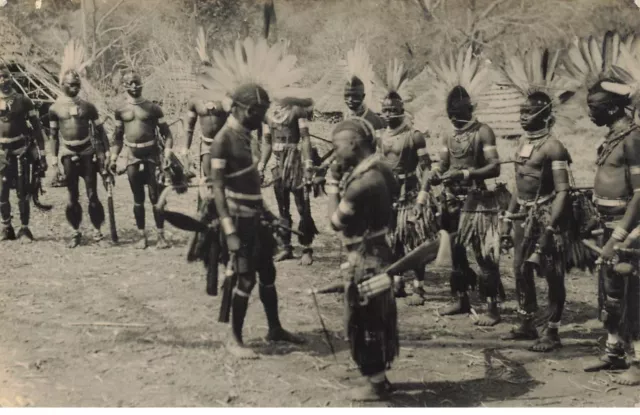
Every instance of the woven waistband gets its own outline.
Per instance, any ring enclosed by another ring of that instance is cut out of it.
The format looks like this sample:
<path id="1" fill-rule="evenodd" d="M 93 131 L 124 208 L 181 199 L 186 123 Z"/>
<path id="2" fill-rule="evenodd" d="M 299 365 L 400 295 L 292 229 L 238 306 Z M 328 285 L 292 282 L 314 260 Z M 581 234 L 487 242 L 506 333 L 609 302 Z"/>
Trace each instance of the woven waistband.
<path id="1" fill-rule="evenodd" d="M 230 216 L 239 217 L 249 218 L 254 217 L 261 212 L 257 209 L 246 206 L 238 204 L 230 200 L 227 200 L 227 204 Z"/>
<path id="2" fill-rule="evenodd" d="M 12 138 L 0 137 L 0 144 L 11 144 L 17 142 L 26 138 L 24 135 L 20 135 Z"/>
<path id="3" fill-rule="evenodd" d="M 342 237 L 342 242 L 347 246 L 363 242 L 363 241 L 368 240 L 374 239 L 374 238 L 386 235 L 389 231 L 387 227 L 385 227 L 380 230 L 363 236 L 353 237 Z"/>
<path id="4" fill-rule="evenodd" d="M 414 172 L 408 172 L 410 173 L 399 174 L 395 174 L 397 178 L 403 180 L 409 178 L 415 177 L 416 175 L 416 173 Z"/>
<path id="5" fill-rule="evenodd" d="M 552 199 L 556 196 L 555 192 L 554 192 L 550 194 L 542 197 L 539 197 L 536 202 L 536 200 L 526 200 L 519 198 L 517 198 L 518 205 L 519 204 L 525 206 L 533 206 L 534 204 L 538 204 L 538 205 L 546 202 Z"/>
<path id="6" fill-rule="evenodd" d="M 134 148 L 145 148 L 150 147 L 156 144 L 156 141 L 154 140 L 141 143 L 135 143 L 125 140 L 124 143 L 126 146 Z"/>
<path id="7" fill-rule="evenodd" d="M 262 194 L 250 194 L 235 192 L 228 189 L 225 189 L 225 195 L 229 198 L 240 200 L 254 201 L 258 201 L 262 200 Z"/>
<path id="8" fill-rule="evenodd" d="M 593 201 L 596 205 L 606 207 L 626 207 L 629 202 L 628 200 L 624 199 L 610 199 L 602 198 L 594 196 Z"/>
<path id="9" fill-rule="evenodd" d="M 286 148 L 296 149 L 300 147 L 300 143 L 273 143 L 272 147 L 273 151 L 281 151 L 285 149 Z"/>
<path id="10" fill-rule="evenodd" d="M 67 140 L 63 139 L 61 140 L 64 145 L 73 147 L 77 147 L 85 144 L 89 142 L 90 141 L 90 137 L 86 137 L 86 138 L 79 140 Z"/>

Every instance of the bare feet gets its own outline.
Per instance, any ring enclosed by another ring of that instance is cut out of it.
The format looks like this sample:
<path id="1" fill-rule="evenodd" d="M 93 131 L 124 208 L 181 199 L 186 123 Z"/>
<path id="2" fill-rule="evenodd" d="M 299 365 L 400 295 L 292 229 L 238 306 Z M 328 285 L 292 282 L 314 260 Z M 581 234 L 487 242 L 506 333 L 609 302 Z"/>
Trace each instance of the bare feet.
<path id="1" fill-rule="evenodd" d="M 146 235 L 142 235 L 141 238 L 134 246 L 135 249 L 146 249 L 148 246 L 148 241 Z"/>
<path id="2" fill-rule="evenodd" d="M 307 341 L 303 338 L 295 335 L 287 331 L 282 328 L 277 328 L 279 329 L 275 329 L 269 330 L 267 337 L 267 341 L 280 341 L 287 342 L 295 344 L 303 344 Z"/>
<path id="3" fill-rule="evenodd" d="M 623 346 L 618 343 L 613 344 L 606 343 L 605 354 L 590 362 L 584 367 L 584 372 L 591 372 L 627 369 L 628 367 L 625 358 L 625 352 Z"/>
<path id="4" fill-rule="evenodd" d="M 628 370 L 622 374 L 614 378 L 613 377 L 613 381 L 618 384 L 625 386 L 635 386 L 640 385 L 640 362 L 635 362 L 637 363 L 632 364 Z"/>
<path id="5" fill-rule="evenodd" d="M 391 384 L 386 380 L 383 382 L 375 384 L 370 383 L 364 386 L 352 389 L 349 394 L 350 400 L 358 402 L 368 402 L 389 400 L 389 396 L 392 391 Z"/>
<path id="6" fill-rule="evenodd" d="M 425 304 L 425 299 L 426 293 L 423 288 L 424 287 L 417 286 L 419 287 L 414 287 L 412 295 L 408 297 L 406 301 L 407 305 L 412 306 L 421 306 Z"/>
<path id="7" fill-rule="evenodd" d="M 72 237 L 68 245 L 68 248 L 74 248 L 80 245 L 81 243 L 81 236 L 82 236 L 80 232 L 75 232 L 72 236 Z"/>
<path id="8" fill-rule="evenodd" d="M 240 360 L 252 360 L 259 359 L 259 356 L 251 349 L 247 347 L 242 343 L 239 343 L 235 340 L 230 340 L 226 345 L 227 349 L 231 355 Z"/>
<path id="9" fill-rule="evenodd" d="M 300 260 L 300 264 L 305 266 L 309 266 L 313 264 L 313 258 L 312 253 L 308 252 L 304 252 L 301 257 Z"/>
<path id="10" fill-rule="evenodd" d="M 2 230 L 0 234 L 0 241 L 14 240 L 16 239 L 16 235 L 14 229 L 11 225 L 6 225 L 2 227 Z"/>
<path id="11" fill-rule="evenodd" d="M 539 338 L 538 333 L 536 329 L 532 325 L 525 323 L 521 323 L 518 327 L 514 328 L 506 335 L 501 338 L 503 340 L 512 340 L 516 341 L 527 340 L 535 340 Z"/>
<path id="12" fill-rule="evenodd" d="M 562 347 L 561 341 L 558 335 L 546 334 L 531 346 L 528 350 L 535 352 L 542 352 L 540 353 L 549 352 L 558 349 Z"/>
<path id="13" fill-rule="evenodd" d="M 156 247 L 156 249 L 168 249 L 170 246 L 168 242 L 167 242 L 163 233 L 158 233 Z"/>
<path id="14" fill-rule="evenodd" d="M 274 262 L 281 262 L 287 260 L 293 259 L 294 258 L 293 253 L 291 248 L 285 248 L 283 251 L 274 257 Z"/>
<path id="15" fill-rule="evenodd" d="M 485 327 L 489 327 L 494 326 L 501 322 L 501 317 L 496 303 L 489 303 L 487 313 L 479 316 L 478 320 L 474 324 L 478 326 Z"/>
<path id="16" fill-rule="evenodd" d="M 438 311 L 439 315 L 444 316 L 464 314 L 470 313 L 471 309 L 470 302 L 468 296 L 464 295 L 465 296 L 459 297 L 458 302 Z"/>
<path id="17" fill-rule="evenodd" d="M 34 241 L 34 237 L 30 230 L 27 226 L 22 226 L 19 230 L 17 236 L 18 240 L 19 239 L 22 244 L 29 244 L 33 242 Z"/>

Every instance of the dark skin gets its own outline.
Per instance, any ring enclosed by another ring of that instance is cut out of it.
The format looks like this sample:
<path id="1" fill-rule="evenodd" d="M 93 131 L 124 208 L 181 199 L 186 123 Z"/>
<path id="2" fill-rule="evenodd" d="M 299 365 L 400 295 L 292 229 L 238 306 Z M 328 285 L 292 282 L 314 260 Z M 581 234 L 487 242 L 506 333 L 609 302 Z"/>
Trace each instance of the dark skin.
<path id="1" fill-rule="evenodd" d="M 188 105 L 188 123 L 186 149 L 189 149 L 192 144 L 194 129 L 197 121 L 200 120 L 200 126 L 203 136 L 209 138 L 214 138 L 216 134 L 222 127 L 227 118 L 227 114 L 223 107 L 221 102 L 192 99 Z"/>
<path id="2" fill-rule="evenodd" d="M 517 199 L 534 200 L 541 185 L 540 195 L 544 196 L 554 191 L 554 185 L 558 183 L 569 183 L 566 170 L 557 170 L 552 172 L 543 169 L 545 162 L 562 161 L 569 161 L 570 157 L 564 145 L 558 140 L 550 139 L 537 150 L 530 158 L 525 160 L 523 165 L 517 167 L 516 187 L 507 212 L 514 213 L 518 206 Z M 539 131 L 549 125 L 550 107 L 544 103 L 528 101 L 528 105 L 524 105 L 521 109 L 521 115 L 520 119 L 521 125 L 525 131 L 532 132 Z M 567 190 L 557 191 L 552 206 L 550 226 L 557 228 L 563 212 L 568 202 L 569 194 Z M 543 170 L 543 176 L 539 179 L 530 176 L 526 172 L 539 172 Z M 507 222 L 505 231 L 509 233 L 511 224 Z"/>
<path id="3" fill-rule="evenodd" d="M 594 192 L 602 197 L 617 198 L 621 196 L 626 196 L 628 191 L 624 173 L 627 165 L 634 166 L 640 165 L 640 136 L 632 132 L 611 154 L 602 166 L 597 168 L 594 184 Z M 603 99 L 600 95 L 593 94 L 588 97 L 589 112 L 592 122 L 599 126 L 607 126 L 610 130 L 619 122 L 624 121 L 627 117 L 624 111 L 624 107 L 612 98 L 608 105 L 597 104 Z M 624 215 L 617 225 L 629 233 L 640 218 L 640 192 L 634 192 L 632 198 L 625 208 L 616 208 L 607 213 L 614 215 L 621 214 L 624 209 Z M 610 261 L 615 256 L 614 247 L 621 242 L 611 238 L 605 243 L 602 251 L 601 260 Z M 630 178 L 632 189 L 640 188 L 640 175 L 632 174 Z"/>
<path id="4" fill-rule="evenodd" d="M 109 149 L 109 142 L 102 123 L 98 123 L 97 112 L 94 106 L 88 103 L 82 102 L 82 107 L 87 106 L 87 111 L 86 116 L 74 117 L 70 116 L 67 109 L 55 104 L 50 109 L 50 118 L 58 120 L 58 127 L 51 127 L 51 135 L 49 143 L 49 151 L 57 160 L 59 147 L 58 145 L 60 132 L 64 138 L 71 141 L 83 139 L 89 135 L 91 130 L 92 125 L 102 145 L 103 151 Z M 67 97 L 73 98 L 77 96 L 81 88 L 81 84 L 79 80 L 72 80 L 63 84 L 63 91 Z M 104 158 L 104 153 L 100 155 Z"/>
<path id="5" fill-rule="evenodd" d="M 433 185 L 450 182 L 457 182 L 464 179 L 464 173 L 460 170 L 450 170 L 450 156 L 448 151 L 441 151 L 439 167 L 435 170 L 431 171 L 426 171 L 423 178 L 423 183 L 429 183 Z M 500 166 L 497 152 L 495 149 L 484 153 L 487 163 L 481 167 L 469 169 L 469 180 L 473 180 L 480 181 L 488 179 L 495 178 L 500 176 Z M 449 117 L 453 125 L 458 129 L 464 127 L 473 117 L 473 107 L 470 105 L 458 112 L 451 113 Z M 483 151 L 484 146 L 496 146 L 496 139 L 492 130 L 486 126 L 482 126 L 479 131 L 478 137 L 480 141 L 478 151 Z"/>
<path id="6" fill-rule="evenodd" d="M 233 103 L 231 111 L 231 115 L 237 119 L 243 127 L 250 131 L 254 131 L 261 127 L 262 122 L 270 105 L 255 105 L 247 106 L 237 103 Z M 212 191 L 217 210 L 221 218 L 229 217 L 229 212 L 224 191 L 225 187 L 224 169 L 212 169 L 211 175 L 212 179 Z M 232 252 L 237 252 L 240 248 L 241 241 L 237 233 L 233 233 L 226 236 L 228 250 Z M 253 163 L 250 152 L 248 160 L 237 160 L 241 165 L 236 166 L 233 171 L 241 170 Z M 235 161 L 229 160 L 229 165 Z"/>

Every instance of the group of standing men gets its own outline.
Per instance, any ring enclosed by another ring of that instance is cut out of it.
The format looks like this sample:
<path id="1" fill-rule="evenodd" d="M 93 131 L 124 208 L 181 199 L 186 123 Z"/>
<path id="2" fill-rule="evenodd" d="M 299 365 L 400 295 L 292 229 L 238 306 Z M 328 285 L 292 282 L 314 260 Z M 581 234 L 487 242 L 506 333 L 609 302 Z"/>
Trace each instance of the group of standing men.
<path id="1" fill-rule="evenodd" d="M 191 146 L 197 119 L 201 119 L 199 211 L 216 211 L 209 223 L 221 231 L 204 248 L 209 274 L 222 263 L 237 276 L 231 301 L 232 340 L 228 351 L 241 358 L 257 357 L 241 340 L 249 295 L 257 282 L 269 325 L 269 340 L 300 343 L 304 340 L 283 329 L 279 319 L 275 261 L 292 259 L 290 200 L 292 194 L 300 215 L 299 233 L 304 266 L 313 264 L 312 240 L 318 232 L 311 215 L 309 192 L 313 177 L 325 173 L 331 225 L 340 234 L 348 259 L 341 267 L 348 313 L 346 328 L 353 357 L 370 384 L 354 393 L 354 400 L 384 399 L 393 389 L 385 373 L 399 351 L 395 297 L 406 295 L 402 276 L 382 276 L 385 267 L 446 230 L 453 234 L 453 266 L 450 283 L 457 302 L 440 313 L 446 315 L 471 313 L 470 290 L 476 286 L 488 310 L 475 324 L 489 326 L 500 323 L 499 302 L 505 299 L 498 266 L 500 253 L 510 239 L 515 250 L 514 267 L 521 322 L 505 339 L 534 341 L 531 350 L 544 353 L 561 347 L 559 328 L 566 298 L 565 273 L 573 267 L 585 268 L 596 257 L 580 242 L 598 227 L 603 229 L 603 247 L 597 251 L 600 316 L 608 332 L 605 355 L 584 370 L 629 369 L 616 380 L 625 385 L 640 385 L 640 293 L 637 257 L 616 245 L 631 246 L 637 240 L 640 209 L 640 131 L 625 110 L 632 105 L 640 59 L 611 31 L 604 38 L 597 57 L 574 53 L 561 60 L 558 52 L 537 49 L 498 68 L 524 99 L 519 116 L 524 133 L 514 159 L 516 174 L 515 190 L 510 197 L 502 186 L 490 190 L 484 181 L 500 176 L 501 166 L 492 129 L 474 116 L 479 100 L 491 81 L 490 70 L 471 47 L 461 49 L 431 68 L 432 82 L 444 91 L 440 108 L 436 102 L 428 109 L 448 118 L 455 129 L 442 140 L 437 166 L 427 153 L 428 137 L 413 126 L 400 93 L 407 72 L 396 61 L 388 67 L 381 117 L 366 106 L 367 89 L 373 84 L 358 69 L 368 69 L 362 53 L 353 54 L 344 93 L 348 116 L 332 131 L 333 153 L 320 167 L 307 129 L 313 101 L 284 93 L 295 79 L 291 72 L 282 74 L 271 68 L 250 67 L 252 53 L 272 54 L 275 61 L 288 55 L 280 46 L 247 40 L 235 44 L 245 63 L 224 61 L 228 54 L 216 54 L 213 62 L 203 59 L 205 68 L 199 76 L 211 96 L 189 102 L 187 152 Z M 142 98 L 142 81 L 135 72 L 123 77 L 127 100 L 115 113 L 115 130 L 111 147 L 96 107 L 79 98 L 81 64 L 64 68 L 60 78 L 63 94 L 49 110 L 51 137 L 47 164 L 39 118 L 31 101 L 12 90 L 9 69 L 0 70 L 0 147 L 2 151 L 0 193 L 1 239 L 34 239 L 28 227 L 31 169 L 41 171 L 62 162 L 70 196 L 65 215 L 73 229 L 71 247 L 81 244 L 78 180 L 83 176 L 89 201 L 89 216 L 100 240 L 105 214 L 97 195 L 97 175 L 113 181 L 118 156 L 126 145 L 127 173 L 134 199 L 133 213 L 140 237 L 137 247 L 146 249 L 144 186 L 153 206 L 159 249 L 168 246 L 163 233 L 164 218 L 157 202 L 164 185 L 163 164 L 172 157 L 173 138 L 160 106 Z M 563 142 L 552 133 L 557 111 L 585 84 L 588 88 L 588 106 L 592 121 L 611 130 L 598 149 L 597 169 L 593 193 L 597 219 L 586 217 L 591 202 L 574 186 L 570 168 L 571 158 Z M 272 176 L 280 220 L 267 209 L 262 198 L 263 173 L 272 153 L 277 161 Z M 534 273 L 547 279 L 549 312 L 538 321 Z M 424 264 L 414 270 L 416 279 L 409 305 L 422 305 L 424 301 Z M 12 185 L 18 192 L 21 227 L 17 235 L 13 232 L 8 194 Z M 252 132 L 262 132 L 261 158 L 257 159 L 252 144 Z M 476 275 L 467 261 L 467 247 L 474 252 L 481 275 Z M 625 343 L 632 344 L 636 353 L 630 364 L 626 361 Z M 277 228 L 282 250 L 276 257 L 273 228 Z M 539 335 L 536 325 L 544 323 L 544 335 Z M 440 185 L 443 190 L 436 196 L 432 187 Z M 560 77 L 560 61 L 567 72 Z"/>

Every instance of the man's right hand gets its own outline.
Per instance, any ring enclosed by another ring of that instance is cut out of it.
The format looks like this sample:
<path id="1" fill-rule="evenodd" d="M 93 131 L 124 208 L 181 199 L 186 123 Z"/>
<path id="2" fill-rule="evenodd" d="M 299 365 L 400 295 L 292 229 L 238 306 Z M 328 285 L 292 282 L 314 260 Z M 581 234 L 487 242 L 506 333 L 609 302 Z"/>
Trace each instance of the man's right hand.
<path id="1" fill-rule="evenodd" d="M 240 239 L 237 234 L 233 233 L 226 236 L 227 245 L 227 249 L 231 252 L 236 252 L 240 249 L 241 243 Z"/>
<path id="2" fill-rule="evenodd" d="M 108 168 L 111 173 L 115 175 L 116 173 L 117 175 L 117 164 L 115 160 L 111 160 L 113 161 L 110 161 Z"/>

